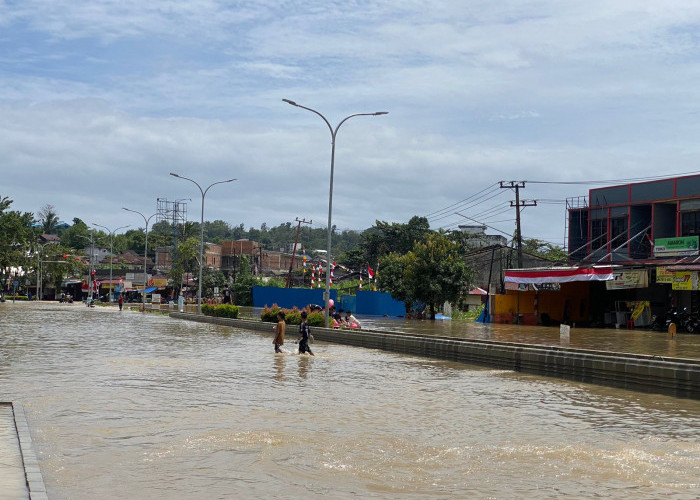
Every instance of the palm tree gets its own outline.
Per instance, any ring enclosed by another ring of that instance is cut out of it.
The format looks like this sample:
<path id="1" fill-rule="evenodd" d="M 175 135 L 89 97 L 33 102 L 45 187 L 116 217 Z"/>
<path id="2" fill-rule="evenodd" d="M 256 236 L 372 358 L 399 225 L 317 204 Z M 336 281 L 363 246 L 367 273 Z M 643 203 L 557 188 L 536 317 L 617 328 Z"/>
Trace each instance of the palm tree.
<path id="1" fill-rule="evenodd" d="M 43 206 L 39 214 L 42 225 L 42 230 L 43 234 L 55 234 L 59 220 L 58 216 L 53 205 L 48 204 Z"/>

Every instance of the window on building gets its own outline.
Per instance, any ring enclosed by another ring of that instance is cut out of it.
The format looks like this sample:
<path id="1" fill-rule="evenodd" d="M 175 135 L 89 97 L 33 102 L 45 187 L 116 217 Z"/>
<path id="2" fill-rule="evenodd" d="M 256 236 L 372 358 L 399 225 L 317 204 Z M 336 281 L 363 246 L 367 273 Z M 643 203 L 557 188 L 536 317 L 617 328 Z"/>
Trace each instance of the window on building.
<path id="1" fill-rule="evenodd" d="M 611 242 L 614 238 L 614 245 L 617 246 L 621 245 L 627 240 L 628 222 L 627 217 L 621 217 L 617 218 L 612 218 L 610 222 L 611 226 Z"/>
<path id="2" fill-rule="evenodd" d="M 607 219 L 592 219 L 591 222 L 591 246 L 593 250 L 603 247 L 607 244 Z"/>
<path id="3" fill-rule="evenodd" d="M 695 211 L 691 212 L 681 212 L 681 236 L 685 236 L 700 235 L 700 211 Z"/>

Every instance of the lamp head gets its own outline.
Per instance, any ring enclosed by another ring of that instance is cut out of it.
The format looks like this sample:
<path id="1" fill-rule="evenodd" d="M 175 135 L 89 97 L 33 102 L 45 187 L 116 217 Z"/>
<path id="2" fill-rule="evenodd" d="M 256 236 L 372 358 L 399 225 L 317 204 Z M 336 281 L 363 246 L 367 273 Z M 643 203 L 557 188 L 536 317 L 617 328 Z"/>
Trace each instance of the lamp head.
<path id="1" fill-rule="evenodd" d="M 181 176 L 179 174 L 171 172 L 170 175 L 178 178 Z"/>
<path id="2" fill-rule="evenodd" d="M 388 113 L 387 111 L 384 111 L 380 112 L 375 112 L 374 115 L 376 116 L 389 114 Z"/>
<path id="3" fill-rule="evenodd" d="M 295 102 L 291 100 L 287 99 L 281 99 L 284 100 L 282 101 L 294 106 L 298 106 L 299 105 Z"/>

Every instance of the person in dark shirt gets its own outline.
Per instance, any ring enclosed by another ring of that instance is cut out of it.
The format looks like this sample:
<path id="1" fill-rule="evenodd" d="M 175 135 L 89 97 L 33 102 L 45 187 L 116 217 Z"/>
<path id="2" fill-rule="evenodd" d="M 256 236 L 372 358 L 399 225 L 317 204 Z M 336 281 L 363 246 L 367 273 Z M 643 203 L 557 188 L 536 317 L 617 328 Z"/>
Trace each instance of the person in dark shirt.
<path id="1" fill-rule="evenodd" d="M 302 323 L 300 324 L 299 333 L 299 355 L 308 352 L 312 357 L 314 354 L 309 347 L 310 332 L 310 328 L 307 322 L 307 312 L 302 310 L 301 315 Z"/>

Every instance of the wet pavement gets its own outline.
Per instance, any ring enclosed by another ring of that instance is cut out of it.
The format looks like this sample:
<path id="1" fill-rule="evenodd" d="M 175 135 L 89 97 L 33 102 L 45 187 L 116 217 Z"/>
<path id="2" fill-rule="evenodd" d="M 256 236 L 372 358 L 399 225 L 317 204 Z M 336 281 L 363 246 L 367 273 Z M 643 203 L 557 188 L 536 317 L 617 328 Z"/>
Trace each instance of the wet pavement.
<path id="1" fill-rule="evenodd" d="M 13 410 L 11 404 L 4 403 L 0 405 L 0 497 L 4 500 L 11 500 L 20 499 L 25 500 L 30 498 L 25 481 L 24 469 L 17 431 L 15 426 Z"/>

